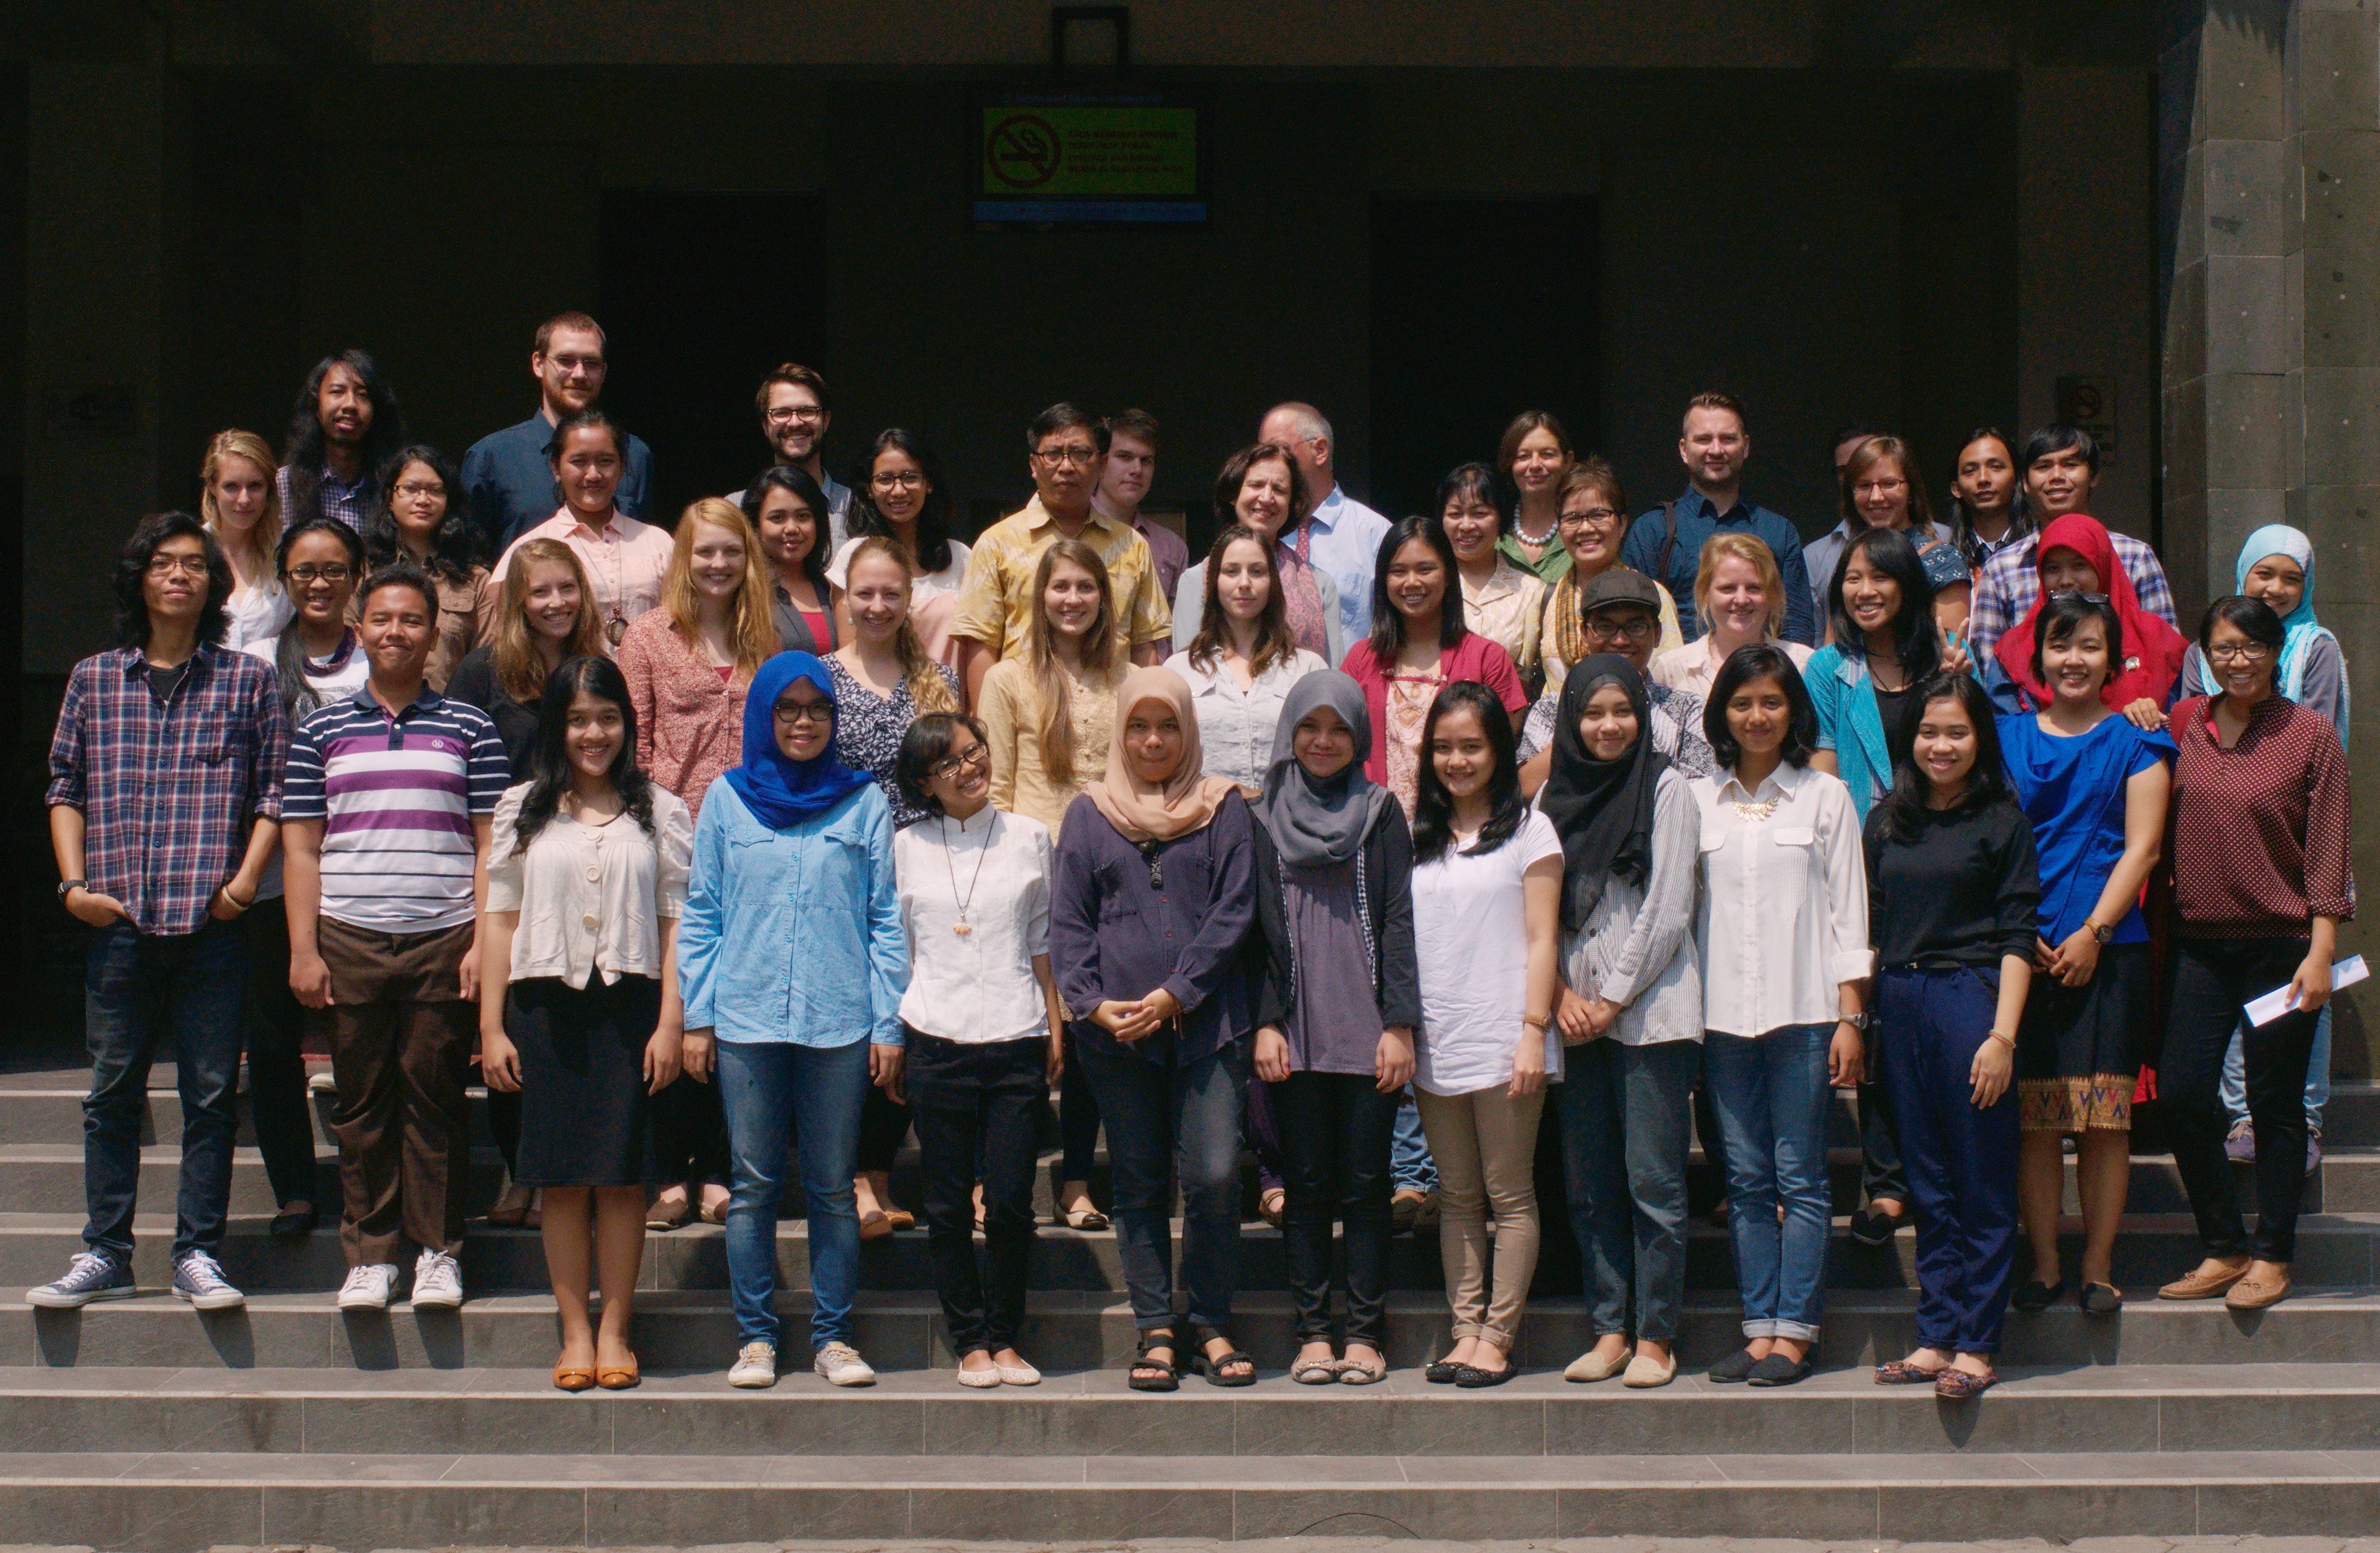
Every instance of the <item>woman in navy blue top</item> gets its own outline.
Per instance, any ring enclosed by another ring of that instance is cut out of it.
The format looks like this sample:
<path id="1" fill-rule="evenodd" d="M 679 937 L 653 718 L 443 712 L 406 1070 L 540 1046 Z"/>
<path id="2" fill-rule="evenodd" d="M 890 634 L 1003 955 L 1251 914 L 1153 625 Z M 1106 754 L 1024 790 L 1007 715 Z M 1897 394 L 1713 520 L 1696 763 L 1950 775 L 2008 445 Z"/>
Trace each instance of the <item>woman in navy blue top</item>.
<path id="1" fill-rule="evenodd" d="M 1245 944 L 1256 915 L 1252 816 L 1230 779 L 1204 776 L 1197 725 L 1188 685 L 1170 670 L 1135 670 L 1121 685 L 1105 778 L 1072 802 L 1058 843 L 1049 943 L 1060 991 L 1075 1020 L 1075 1050 L 1108 1127 L 1119 1248 L 1141 1341 L 1130 1381 L 1135 1390 L 1175 1390 L 1169 1167 L 1178 1162 L 1184 1229 L 1183 1268 L 1189 1315 L 1212 1384 L 1252 1385 L 1256 1369 L 1228 1338 L 1239 1231 L 1239 1153 L 1255 991 Z"/>

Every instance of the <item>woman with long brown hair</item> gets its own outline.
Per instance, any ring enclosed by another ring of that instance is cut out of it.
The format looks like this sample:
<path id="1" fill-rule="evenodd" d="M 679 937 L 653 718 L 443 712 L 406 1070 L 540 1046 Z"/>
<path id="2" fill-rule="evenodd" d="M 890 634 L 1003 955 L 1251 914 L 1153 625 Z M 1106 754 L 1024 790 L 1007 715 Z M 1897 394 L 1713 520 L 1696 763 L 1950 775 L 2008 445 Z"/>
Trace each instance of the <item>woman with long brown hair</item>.
<path id="1" fill-rule="evenodd" d="M 1272 564 L 1289 632 L 1295 645 L 1335 663 L 1343 647 L 1338 585 L 1331 575 L 1310 561 L 1312 537 L 1301 526 L 1310 500 L 1305 474 L 1285 445 L 1260 442 L 1235 453 L 1220 468 L 1214 490 L 1214 513 L 1219 528 L 1244 527 L 1263 537 L 1272 547 Z M 1201 634 L 1207 613 L 1208 564 L 1203 562 L 1184 572 L 1175 586 L 1173 642 L 1187 643 Z"/>
<path id="2" fill-rule="evenodd" d="M 1274 547 L 1257 530 L 1235 523 L 1220 532 L 1202 565 L 1205 597 L 1196 636 L 1165 663 L 1190 686 L 1204 750 L 1204 774 L 1229 777 L 1252 802 L 1271 765 L 1275 728 L 1289 688 L 1306 674 L 1329 666 L 1319 656 L 1297 644 L 1287 625 L 1281 577 L 1275 565 Z"/>

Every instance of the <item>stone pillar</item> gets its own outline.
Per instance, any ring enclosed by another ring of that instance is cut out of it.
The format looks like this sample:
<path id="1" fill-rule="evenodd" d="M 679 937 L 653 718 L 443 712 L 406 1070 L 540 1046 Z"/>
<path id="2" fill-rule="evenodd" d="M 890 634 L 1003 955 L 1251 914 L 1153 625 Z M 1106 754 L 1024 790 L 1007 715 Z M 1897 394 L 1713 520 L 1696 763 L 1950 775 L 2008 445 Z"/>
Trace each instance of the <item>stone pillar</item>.
<path id="1" fill-rule="evenodd" d="M 2380 881 L 2380 15 L 2357 0 L 2177 0 L 2168 9 L 2160 58 L 2160 228 L 2163 288 L 2163 509 L 2166 554 L 2187 629 L 2210 598 L 2230 591 L 2238 547 L 2257 525 L 2285 521 L 2305 529 L 2316 547 L 2318 610 L 2369 688 L 2353 710 L 2359 878 Z M 2343 1075 L 2373 1073 L 2371 1046 L 2354 993 L 2343 999 L 2334 1068 Z M 2349 928 L 2346 948 L 2380 952 L 2367 926 Z"/>

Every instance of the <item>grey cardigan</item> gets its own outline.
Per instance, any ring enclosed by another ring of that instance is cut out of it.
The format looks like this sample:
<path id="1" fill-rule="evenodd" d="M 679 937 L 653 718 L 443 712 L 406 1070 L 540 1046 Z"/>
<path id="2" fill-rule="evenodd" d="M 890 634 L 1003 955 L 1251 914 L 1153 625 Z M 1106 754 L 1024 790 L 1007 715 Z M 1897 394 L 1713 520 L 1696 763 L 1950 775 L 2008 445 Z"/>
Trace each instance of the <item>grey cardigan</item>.
<path id="1" fill-rule="evenodd" d="M 1675 769 L 1664 770 L 1657 785 L 1652 858 L 1645 887 L 1614 877 L 1580 932 L 1564 934 L 1560 964 L 1565 984 L 1582 996 L 1606 998 L 1622 1006 L 1608 1037 L 1631 1046 L 1703 1037 L 1702 972 L 1694 935 L 1699 872 L 1699 808 L 1685 777 Z"/>

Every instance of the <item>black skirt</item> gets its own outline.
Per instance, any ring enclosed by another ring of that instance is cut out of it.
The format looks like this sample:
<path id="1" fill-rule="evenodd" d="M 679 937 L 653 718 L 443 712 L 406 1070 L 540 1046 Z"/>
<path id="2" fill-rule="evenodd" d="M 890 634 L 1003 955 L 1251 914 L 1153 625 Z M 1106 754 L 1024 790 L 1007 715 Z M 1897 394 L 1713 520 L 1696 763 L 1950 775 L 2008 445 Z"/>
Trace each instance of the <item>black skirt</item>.
<path id="1" fill-rule="evenodd" d="M 522 1114 L 516 1181 L 523 1185 L 559 1187 L 645 1184 L 657 1174 L 643 1062 L 644 1050 L 659 1020 L 662 987 L 655 978 L 630 976 L 606 986 L 598 973 L 582 990 L 553 977 L 530 978 L 510 985 L 505 1010 L 506 1032 L 518 1049 L 522 1081 Z"/>
<path id="2" fill-rule="evenodd" d="M 2103 946 L 2092 979 L 2080 988 L 2067 988 L 2046 974 L 2034 974 L 2020 1025 L 2015 1066 L 2024 1130 L 2072 1132 L 2095 1128 L 2128 1130 L 2131 1099 L 2142 1065 L 2153 1007 L 2147 943 Z"/>

